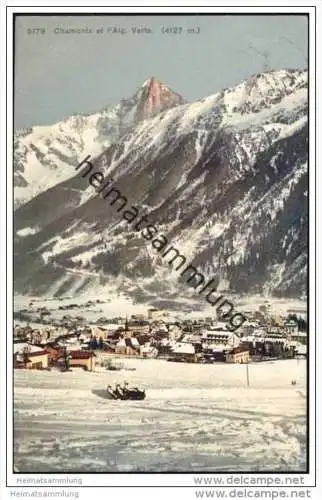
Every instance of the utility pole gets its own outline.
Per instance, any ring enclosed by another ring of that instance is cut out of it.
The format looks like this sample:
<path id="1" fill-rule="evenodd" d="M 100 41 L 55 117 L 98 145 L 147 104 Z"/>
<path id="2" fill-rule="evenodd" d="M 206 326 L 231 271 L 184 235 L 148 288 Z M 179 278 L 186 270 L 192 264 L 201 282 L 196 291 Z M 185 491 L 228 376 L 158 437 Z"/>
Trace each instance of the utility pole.
<path id="1" fill-rule="evenodd" d="M 247 362 L 246 367 L 246 373 L 247 383 L 247 387 L 251 386 L 250 385 L 249 378 L 249 365 Z"/>

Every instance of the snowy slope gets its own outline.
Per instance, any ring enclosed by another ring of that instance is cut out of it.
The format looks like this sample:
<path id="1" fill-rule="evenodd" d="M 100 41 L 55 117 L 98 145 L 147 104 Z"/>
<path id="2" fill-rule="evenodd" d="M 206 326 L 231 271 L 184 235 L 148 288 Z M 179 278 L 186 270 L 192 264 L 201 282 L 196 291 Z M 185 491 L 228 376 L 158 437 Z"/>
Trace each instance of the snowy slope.
<path id="1" fill-rule="evenodd" d="M 14 463 L 20 472 L 146 472 L 212 471 L 217 472 L 304 472 L 306 468 L 306 361 L 282 361 L 249 365 L 250 388 L 246 384 L 246 367 L 241 365 L 190 365 L 159 360 L 125 360 L 126 367 L 135 367 L 136 371 L 86 373 L 77 369 L 65 374 L 27 370 L 20 370 L 15 372 L 14 411 L 15 430 L 14 443 Z M 139 402 L 106 401 L 98 395 L 110 383 L 125 382 L 135 385 L 146 387 L 147 399 Z M 291 385 L 291 379 L 296 379 L 296 386 Z"/>
<path id="2" fill-rule="evenodd" d="M 256 75 L 232 89 L 227 89 L 194 103 L 181 105 L 159 112 L 160 91 L 151 90 L 153 97 L 144 98 L 147 119 L 140 121 L 95 159 L 95 168 L 114 178 L 114 184 L 128 200 L 128 205 L 138 206 L 179 251 L 209 278 L 215 276 L 219 287 L 231 291 L 301 296 L 306 292 L 307 218 L 307 71 L 282 70 Z M 143 238 L 124 221 L 120 223 L 120 214 L 97 195 L 86 179 L 77 176 L 53 187 L 16 212 L 17 290 L 24 293 L 47 293 L 48 272 L 51 277 L 51 292 L 60 295 L 70 292 L 78 293 L 94 286 L 97 290 L 117 281 L 120 288 L 140 300 L 144 297 L 156 298 L 178 295 L 178 275 Z M 157 115 L 151 114 L 151 102 L 156 106 Z"/>
<path id="3" fill-rule="evenodd" d="M 86 155 L 96 156 L 137 123 L 170 107 L 183 103 L 183 99 L 153 77 L 143 84 L 131 98 L 125 99 L 115 107 L 105 109 L 91 115 L 75 115 L 68 118 L 51 126 L 38 126 L 16 132 L 14 139 L 14 195 L 16 208 L 27 202 L 40 193 L 74 175 L 73 169 Z"/>

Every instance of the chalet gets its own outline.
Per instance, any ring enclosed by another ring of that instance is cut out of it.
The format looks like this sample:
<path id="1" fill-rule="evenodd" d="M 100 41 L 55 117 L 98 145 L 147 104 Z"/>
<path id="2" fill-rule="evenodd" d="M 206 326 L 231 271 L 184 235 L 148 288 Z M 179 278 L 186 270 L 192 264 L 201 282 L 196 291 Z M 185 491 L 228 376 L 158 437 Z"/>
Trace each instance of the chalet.
<path id="1" fill-rule="evenodd" d="M 203 359 L 207 361 L 212 363 L 217 362 L 226 362 L 226 353 L 229 351 L 230 347 L 226 345 L 205 345 L 203 348 L 202 353 Z"/>
<path id="2" fill-rule="evenodd" d="M 174 361 L 196 362 L 196 354 L 195 347 L 190 343 L 182 343 L 178 342 L 173 345 L 170 356 L 169 355 L 169 360 Z"/>
<path id="3" fill-rule="evenodd" d="M 121 355 L 132 356 L 139 356 L 140 354 L 139 344 L 137 340 L 137 339 L 131 337 L 127 337 L 125 338 L 121 338 L 115 346 L 115 354 Z"/>
<path id="4" fill-rule="evenodd" d="M 45 345 L 44 350 L 48 356 L 48 365 L 50 366 L 54 366 L 61 357 L 63 356 L 64 352 L 62 348 L 53 344 L 50 344 L 46 346 Z"/>
<path id="5" fill-rule="evenodd" d="M 156 358 L 158 355 L 158 349 L 152 345 L 148 344 L 144 344 L 146 345 L 140 346 L 140 355 L 145 358 Z"/>
<path id="6" fill-rule="evenodd" d="M 148 319 L 152 320 L 164 318 L 168 316 L 170 316 L 169 315 L 168 311 L 162 310 L 155 308 L 151 308 L 149 309 L 148 310 Z"/>
<path id="7" fill-rule="evenodd" d="M 202 343 L 202 339 L 201 335 L 199 335 L 191 333 L 184 333 L 181 339 L 181 342 L 183 342 L 195 344 L 200 344 Z"/>
<path id="8" fill-rule="evenodd" d="M 79 350 L 80 351 L 72 350 L 74 351 L 70 351 L 68 356 L 69 360 L 68 363 L 70 367 L 81 367 L 86 371 L 93 371 L 95 367 L 95 360 L 93 359 L 96 355 L 92 352 Z"/>
<path id="9" fill-rule="evenodd" d="M 306 345 L 307 343 L 307 332 L 303 332 L 297 331 L 297 332 L 290 335 L 290 340 L 293 341 Z"/>
<path id="10" fill-rule="evenodd" d="M 239 337 L 234 333 L 229 331 L 212 329 L 208 329 L 202 331 L 201 341 L 203 346 L 212 345 L 224 345 L 232 347 L 236 347 L 239 345 L 240 341 Z"/>
<path id="11" fill-rule="evenodd" d="M 307 346 L 302 344 L 297 344 L 295 351 L 296 355 L 302 357 L 306 357 L 307 355 Z"/>
<path id="12" fill-rule="evenodd" d="M 93 326 L 91 329 L 91 333 L 92 337 L 96 337 L 97 339 L 102 338 L 103 340 L 107 340 L 109 335 L 109 330 L 110 332 L 111 328 L 108 328 L 104 327 L 104 328 L 97 326 Z M 115 329 L 112 324 L 112 331 L 114 331 L 119 327 L 117 326 Z"/>
<path id="13" fill-rule="evenodd" d="M 250 355 L 249 351 L 242 347 L 236 347 L 226 353 L 226 362 L 229 363 L 248 363 L 250 360 Z"/>
<path id="14" fill-rule="evenodd" d="M 284 327 L 286 334 L 290 337 L 291 337 L 297 334 L 299 329 L 298 327 L 298 323 L 294 320 L 289 320 L 284 323 Z"/>
<path id="15" fill-rule="evenodd" d="M 222 331 L 230 331 L 228 330 L 227 329 L 227 323 L 223 321 L 217 320 L 215 322 L 211 323 L 211 327 L 209 324 L 208 328 L 213 331 L 213 330 Z"/>
<path id="16" fill-rule="evenodd" d="M 142 313 L 138 314 L 135 314 L 131 315 L 131 320 L 137 321 L 136 320 L 140 321 L 145 319 L 145 318 L 144 314 L 140 314 Z"/>
<path id="17" fill-rule="evenodd" d="M 105 343 L 104 346 L 104 350 L 103 348 L 104 353 L 111 354 L 115 354 L 115 346 L 109 343 Z"/>
<path id="18" fill-rule="evenodd" d="M 238 333 L 241 337 L 248 336 L 252 335 L 258 327 L 258 324 L 255 322 L 253 322 L 246 320 L 240 328 L 239 327 Z"/>
<path id="19" fill-rule="evenodd" d="M 148 318 L 151 319 L 155 319 L 159 314 L 159 310 L 156 308 L 152 308 L 148 309 Z"/>
<path id="20" fill-rule="evenodd" d="M 14 368 L 40 369 L 48 369 L 48 354 L 41 348 L 28 343 L 15 343 L 13 348 L 14 362 Z"/>
<path id="21" fill-rule="evenodd" d="M 170 339 L 173 340 L 178 340 L 182 334 L 183 332 L 181 328 L 176 324 L 169 324 L 168 327 L 168 334 Z"/>
<path id="22" fill-rule="evenodd" d="M 126 326 L 125 330 L 136 334 L 146 334 L 150 332 L 151 328 L 150 322 L 149 321 L 141 320 L 131 320 L 130 322 L 126 324 Z"/>

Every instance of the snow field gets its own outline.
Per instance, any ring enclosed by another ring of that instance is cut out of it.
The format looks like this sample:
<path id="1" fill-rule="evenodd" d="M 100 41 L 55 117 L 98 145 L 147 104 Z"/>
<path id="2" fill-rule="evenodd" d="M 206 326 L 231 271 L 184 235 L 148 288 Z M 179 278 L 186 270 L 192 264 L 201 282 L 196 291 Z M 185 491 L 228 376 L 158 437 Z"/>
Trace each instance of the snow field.
<path id="1" fill-rule="evenodd" d="M 170 472 L 191 471 L 259 471 L 304 471 L 306 458 L 306 361 L 290 360 L 249 365 L 250 388 L 246 385 L 246 365 L 197 365 L 173 363 L 162 360 L 127 360 L 123 361 L 126 368 L 137 368 L 133 371 L 87 373 L 77 369 L 68 373 L 28 371 L 24 370 L 15 371 L 14 436 L 14 463 L 21 472 L 87 472 L 166 471 Z M 122 383 L 126 380 L 132 385 L 146 387 L 148 397 L 143 401 L 108 401 L 99 396 L 108 383 Z M 295 386 L 291 385 L 292 378 L 298 382 Z"/>

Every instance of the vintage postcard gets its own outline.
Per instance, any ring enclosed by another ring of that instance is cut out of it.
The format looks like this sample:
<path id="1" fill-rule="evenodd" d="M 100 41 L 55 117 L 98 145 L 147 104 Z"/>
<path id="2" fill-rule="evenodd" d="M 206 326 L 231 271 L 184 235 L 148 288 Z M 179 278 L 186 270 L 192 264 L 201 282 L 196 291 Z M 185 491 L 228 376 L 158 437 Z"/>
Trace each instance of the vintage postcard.
<path id="1" fill-rule="evenodd" d="M 46 486 L 81 486 L 85 474 L 96 475 L 96 484 L 109 485 L 136 484 L 152 473 L 175 478 L 188 473 L 191 487 L 259 487 L 258 478 L 274 478 L 260 486 L 303 487 L 313 471 L 314 425 L 310 425 L 308 373 L 315 348 L 309 349 L 309 285 L 309 172 L 315 168 L 309 147 L 310 82 L 314 77 L 314 62 L 309 53 L 309 39 L 315 35 L 311 9 L 197 11 L 133 12 L 116 9 L 105 12 L 59 10 L 12 12 L 13 59 L 13 202 L 12 337 L 9 333 L 13 383 L 12 477 L 22 478 L 19 485 L 40 486 L 39 478 L 49 478 Z M 67 477 L 65 483 L 52 478 Z"/>

